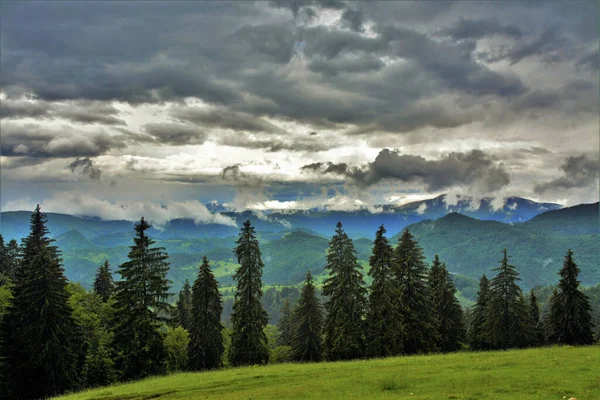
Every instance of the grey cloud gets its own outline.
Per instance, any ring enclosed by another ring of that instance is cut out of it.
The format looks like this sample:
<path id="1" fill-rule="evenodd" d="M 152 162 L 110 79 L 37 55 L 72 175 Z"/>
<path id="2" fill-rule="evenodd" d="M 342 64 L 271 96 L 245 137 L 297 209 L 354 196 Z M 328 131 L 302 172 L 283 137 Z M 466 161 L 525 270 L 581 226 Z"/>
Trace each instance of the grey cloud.
<path id="1" fill-rule="evenodd" d="M 385 65 L 381 59 L 377 57 L 367 55 L 364 57 L 339 57 L 335 59 L 316 59 L 310 62 L 308 66 L 312 71 L 324 74 L 330 76 L 334 76 L 341 73 L 363 73 L 371 71 L 376 71 L 382 69 Z"/>
<path id="2" fill-rule="evenodd" d="M 342 25 L 356 32 L 360 32 L 364 31 L 363 22 L 364 17 L 362 13 L 358 11 L 350 9 L 346 9 L 343 13 L 341 17 L 341 21 Z"/>
<path id="3" fill-rule="evenodd" d="M 69 164 L 68 167 L 74 174 L 77 170 L 82 175 L 88 177 L 92 180 L 100 180 L 102 171 L 101 169 L 94 165 L 93 161 L 87 157 L 85 158 L 81 158 L 77 159 Z"/>
<path id="4" fill-rule="evenodd" d="M 577 64 L 580 66 L 589 68 L 593 71 L 598 71 L 600 68 L 600 54 L 598 49 L 597 49 L 581 57 L 577 60 Z"/>
<path id="5" fill-rule="evenodd" d="M 206 109 L 195 107 L 177 107 L 170 112 L 170 116 L 179 120 L 191 122 L 202 127 L 210 127 L 228 129 L 236 131 L 260 132 L 279 133 L 285 133 L 285 130 L 262 118 L 244 113 L 240 113 L 225 109 Z"/>
<path id="6" fill-rule="evenodd" d="M 560 168 L 563 172 L 563 176 L 547 182 L 539 183 L 534 186 L 534 192 L 540 194 L 555 190 L 562 190 L 576 188 L 586 187 L 598 182 L 600 171 L 600 160 L 591 158 L 585 154 L 577 156 L 571 156 L 566 158 Z"/>
<path id="7" fill-rule="evenodd" d="M 466 39 L 480 39 L 487 36 L 500 35 L 518 39 L 523 36 L 522 30 L 517 26 L 510 24 L 501 24 L 497 18 L 482 18 L 478 19 L 460 18 L 453 26 L 439 30 L 438 34 L 444 36 L 449 36 L 455 39 L 461 40 Z"/>
<path id="8" fill-rule="evenodd" d="M 216 139 L 218 143 L 223 145 L 251 149 L 262 149 L 269 152 L 289 151 L 292 152 L 317 152 L 339 147 L 340 143 L 338 141 L 329 139 L 319 140 L 309 135 L 309 137 L 302 137 L 289 135 L 273 137 L 274 136 L 250 135 L 242 133 L 236 133 L 232 134 L 219 134 Z"/>
<path id="9" fill-rule="evenodd" d="M 301 167 L 301 173 L 312 173 L 327 174 L 329 173 L 339 175 L 344 175 L 348 173 L 349 169 L 348 164 L 344 163 L 320 162 L 309 164 Z"/>
<path id="10" fill-rule="evenodd" d="M 195 127 L 180 124 L 168 123 L 151 123 L 143 126 L 144 132 L 156 139 L 160 143 L 173 145 L 202 144 L 206 140 L 207 136 L 204 132 Z"/>
<path id="11" fill-rule="evenodd" d="M 125 147 L 127 138 L 122 135 L 110 135 L 100 130 L 92 132 L 84 132 L 70 127 L 54 128 L 48 128 L 35 124 L 18 124 L 7 122 L 2 124 L 2 141 L 0 145 L 2 156 L 13 157 L 27 156 L 32 157 L 55 157 L 59 158 L 88 157 L 96 156 L 107 152 L 112 149 L 117 149 Z"/>
<path id="12" fill-rule="evenodd" d="M 510 176 L 503 166 L 481 150 L 473 150 L 467 153 L 450 153 L 437 160 L 427 160 L 420 156 L 403 154 L 384 148 L 377 156 L 374 161 L 362 167 L 349 167 L 344 164 L 313 164 L 302 167 L 304 171 L 315 171 L 319 173 L 325 173 L 329 172 L 344 175 L 360 186 L 371 186 L 386 180 L 396 180 L 409 183 L 423 183 L 428 191 L 433 192 L 455 186 L 467 186 L 480 191 L 489 192 L 496 191 L 510 184 Z"/>

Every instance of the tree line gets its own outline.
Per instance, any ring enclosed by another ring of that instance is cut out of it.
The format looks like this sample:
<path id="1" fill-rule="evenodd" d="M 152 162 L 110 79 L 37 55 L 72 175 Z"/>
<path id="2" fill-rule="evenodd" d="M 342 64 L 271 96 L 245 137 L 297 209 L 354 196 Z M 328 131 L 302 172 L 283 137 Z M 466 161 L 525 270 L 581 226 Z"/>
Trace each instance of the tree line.
<path id="1" fill-rule="evenodd" d="M 208 259 L 204 256 L 193 284 L 186 282 L 173 307 L 169 301 L 172 297 L 167 253 L 146 234 L 151 225 L 143 218 L 135 226 L 135 235 L 127 259 L 116 271 L 122 278 L 114 282 L 108 261 L 99 266 L 91 293 L 69 282 L 64 275 L 60 252 L 49 237 L 45 217 L 38 206 L 31 216 L 30 233 L 19 245 L 13 240 L 6 246 L 0 235 L 0 284 L 11 292 L 8 304 L 0 315 L 0 399 L 33 399 L 50 397 L 67 391 L 131 380 L 178 370 L 202 371 L 229 366 L 264 364 L 275 359 L 302 362 L 330 361 L 466 350 L 485 350 L 519 348 L 553 344 L 586 345 L 595 342 L 589 299 L 579 290 L 578 269 L 571 250 L 567 252 L 557 288 L 550 299 L 547 313 L 541 315 L 534 290 L 525 298 L 518 284 L 520 274 L 511 263 L 506 248 L 492 279 L 482 276 L 476 303 L 470 310 L 463 310 L 456 297 L 456 288 L 447 267 L 436 255 L 430 267 L 426 264 L 422 249 L 409 231 L 405 230 L 393 248 L 382 225 L 376 233 L 369 264 L 370 286 L 366 285 L 352 240 L 338 223 L 328 248 L 325 267 L 328 276 L 322 284 L 323 305 L 317 293 L 318 286 L 308 271 L 296 304 L 284 301 L 277 327 L 276 352 L 271 349 L 268 316 L 262 302 L 262 270 L 264 266 L 254 229 L 247 220 L 240 231 L 234 250 L 239 266 L 233 276 L 236 286 L 230 329 L 226 331 L 222 322 L 223 301 Z"/>

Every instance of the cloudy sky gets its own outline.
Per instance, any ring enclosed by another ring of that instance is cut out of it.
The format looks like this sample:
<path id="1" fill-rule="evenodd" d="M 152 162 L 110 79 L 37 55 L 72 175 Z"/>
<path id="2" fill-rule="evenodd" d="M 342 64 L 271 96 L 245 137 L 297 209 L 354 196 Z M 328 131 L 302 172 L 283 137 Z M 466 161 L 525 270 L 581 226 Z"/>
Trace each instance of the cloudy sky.
<path id="1" fill-rule="evenodd" d="M 235 209 L 277 209 L 327 206 L 341 208 L 405 202 L 450 192 L 500 198 L 513 195 L 568 205 L 599 200 L 599 69 L 598 10 L 595 2 L 387 2 L 326 0 L 283 2 L 1 2 L 0 27 L 1 210 L 30 209 L 38 201 L 49 211 L 127 218 L 131 214 L 168 212 L 164 217 L 193 216 L 202 220 L 213 218 L 201 204 L 216 201 Z"/>

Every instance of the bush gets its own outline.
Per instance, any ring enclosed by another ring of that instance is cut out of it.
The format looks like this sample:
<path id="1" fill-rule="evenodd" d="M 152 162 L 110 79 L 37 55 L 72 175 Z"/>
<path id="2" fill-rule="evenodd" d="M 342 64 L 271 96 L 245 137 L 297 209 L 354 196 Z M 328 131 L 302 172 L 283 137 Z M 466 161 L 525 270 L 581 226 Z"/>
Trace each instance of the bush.
<path id="1" fill-rule="evenodd" d="M 283 363 L 292 361 L 292 346 L 278 346 L 271 350 L 270 359 L 270 363 Z"/>
<path id="2" fill-rule="evenodd" d="M 188 357 L 187 353 L 189 341 L 189 332 L 180 326 L 173 329 L 169 329 L 164 339 L 164 344 L 167 355 L 167 372 L 174 372 L 181 371 L 187 368 L 187 363 Z"/>

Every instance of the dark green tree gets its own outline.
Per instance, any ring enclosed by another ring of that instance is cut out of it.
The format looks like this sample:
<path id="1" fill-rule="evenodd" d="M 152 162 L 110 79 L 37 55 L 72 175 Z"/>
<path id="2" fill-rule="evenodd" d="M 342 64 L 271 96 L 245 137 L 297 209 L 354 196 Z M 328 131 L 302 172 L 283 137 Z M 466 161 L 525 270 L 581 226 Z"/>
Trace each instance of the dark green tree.
<path id="1" fill-rule="evenodd" d="M 309 270 L 307 274 L 305 282 L 297 305 L 293 312 L 292 352 L 293 359 L 297 361 L 304 361 L 317 362 L 322 360 L 323 356 L 323 340 L 322 336 L 323 322 L 323 312 L 322 307 L 317 297 L 313 280 Z"/>
<path id="2" fill-rule="evenodd" d="M 328 299 L 325 305 L 327 313 L 324 326 L 326 355 L 329 360 L 345 360 L 358 358 L 364 356 L 364 324 L 363 320 L 366 310 L 366 290 L 360 266 L 357 261 L 355 248 L 352 241 L 342 229 L 342 224 L 338 222 L 335 234 L 330 242 L 325 269 L 329 272 L 329 277 L 324 281 L 323 293 Z"/>
<path id="3" fill-rule="evenodd" d="M 6 277 L 6 273 L 7 255 L 7 248 L 6 250 L 4 239 L 2 235 L 0 233 L 0 274 L 5 275 Z"/>
<path id="4" fill-rule="evenodd" d="M 110 267 L 108 260 L 104 260 L 106 261 L 99 267 L 93 284 L 94 292 L 101 298 L 103 302 L 107 302 L 112 295 L 114 290 L 114 284 Z"/>
<path id="5" fill-rule="evenodd" d="M 159 331 L 170 308 L 167 299 L 171 296 L 169 292 L 171 281 L 167 279 L 169 266 L 167 253 L 160 247 L 153 247 L 154 242 L 145 232 L 151 227 L 143 217 L 135 226 L 134 246 L 130 246 L 129 261 L 122 264 L 117 272 L 121 275 L 122 279 L 116 282 L 114 307 L 115 311 L 113 346 L 116 352 L 116 366 L 123 380 L 140 378 L 155 374 L 163 374 L 166 370 L 166 354 L 163 342 L 163 334 Z"/>
<path id="6" fill-rule="evenodd" d="M 251 225 L 250 221 L 246 221 L 239 235 L 234 252 L 240 265 L 233 277 L 237 284 L 237 289 L 231 317 L 232 328 L 231 341 L 228 357 L 229 362 L 234 366 L 260 364 L 266 364 L 269 359 L 269 350 L 266 336 L 264 329 L 268 322 L 268 316 L 260 301 L 262 296 L 262 269 L 264 265 L 262 261 L 258 241 L 255 236 L 254 229 Z"/>
<path id="7" fill-rule="evenodd" d="M 404 331 L 404 338 L 403 351 L 407 354 L 425 353 L 436 350 L 436 344 L 438 340 L 435 315 L 431 298 L 431 294 L 427 279 L 427 269 L 422 250 L 410 232 L 406 229 L 401 237 L 395 250 L 394 270 L 400 293 L 401 312 Z"/>
<path id="8" fill-rule="evenodd" d="M 210 267 L 208 259 L 204 257 L 198 272 L 198 276 L 194 282 L 192 292 L 192 302 L 190 324 L 190 340 L 188 348 L 188 365 L 191 370 L 203 370 L 221 367 L 224 352 L 223 329 L 221 322 L 221 316 L 223 308 L 221 296 L 218 287 L 218 283 Z"/>
<path id="9" fill-rule="evenodd" d="M 11 239 L 7 245 L 6 243 L 0 251 L 2 254 L 0 257 L 1 258 L 0 265 L 0 273 L 11 280 L 15 280 L 15 275 L 20 263 L 21 256 L 21 252 L 18 243 L 15 239 Z"/>
<path id="10" fill-rule="evenodd" d="M 509 264 L 507 250 L 504 249 L 500 267 L 493 269 L 498 273 L 490 282 L 490 294 L 484 329 L 486 340 L 493 349 L 505 349 L 513 347 L 522 347 L 530 341 L 526 327 L 530 320 L 528 309 L 522 298 L 522 291 L 517 283 L 520 279 L 515 266 Z"/>
<path id="11" fill-rule="evenodd" d="M 69 304 L 69 295 L 66 288 L 67 284 L 58 249 L 47 236 L 46 219 L 38 204 L 31 217 L 30 234 L 23 241 L 23 257 L 21 265 L 15 275 L 12 304 L 2 322 L 2 336 L 0 353 L 3 360 L 3 384 L 0 390 L 7 398 L 22 399 L 36 399 L 50 397 L 74 388 L 78 380 L 79 338 L 77 325 L 73 317 L 73 311 Z"/>
<path id="12" fill-rule="evenodd" d="M 543 326 L 542 322 L 540 318 L 540 309 L 536 294 L 534 289 L 531 289 L 529 298 L 530 302 L 529 307 L 533 332 L 533 340 L 532 345 L 537 346 L 544 344 L 544 337 Z"/>
<path id="13" fill-rule="evenodd" d="M 580 270 L 573 259 L 573 252 L 569 249 L 565 258 L 562 269 L 559 271 L 560 279 L 558 286 L 558 291 L 551 297 L 549 307 L 549 319 L 547 319 L 547 329 L 548 339 L 550 343 L 555 343 L 573 345 L 586 345 L 594 343 L 593 332 L 592 309 L 588 298 L 579 288 L 580 282 L 577 280 Z"/>
<path id="14" fill-rule="evenodd" d="M 456 288 L 448 271 L 445 264 L 441 263 L 437 254 L 436 255 L 429 273 L 429 282 L 436 319 L 436 324 L 439 340 L 438 346 L 441 352 L 450 352 L 459 350 L 465 339 L 465 329 L 463 321 L 463 310 L 456 296 Z"/>
<path id="15" fill-rule="evenodd" d="M 284 299 L 283 304 L 281 310 L 281 316 L 277 325 L 279 331 L 279 335 L 276 342 L 278 346 L 291 346 L 292 344 L 293 323 L 292 310 L 290 303 L 288 299 Z"/>
<path id="16" fill-rule="evenodd" d="M 191 288 L 189 281 L 186 278 L 183 288 L 180 290 L 178 299 L 176 303 L 176 315 L 175 319 L 178 325 L 189 331 L 190 330 L 191 322 L 192 295 Z"/>
<path id="17" fill-rule="evenodd" d="M 484 275 L 483 275 L 480 280 L 476 302 L 472 309 L 467 331 L 467 340 L 471 349 L 476 350 L 486 350 L 490 348 L 490 344 L 486 339 L 485 330 L 484 328 L 487 317 L 490 293 L 489 282 L 488 278 Z"/>
<path id="18" fill-rule="evenodd" d="M 373 279 L 370 289 L 368 308 L 366 319 L 366 357 L 384 357 L 401 354 L 403 344 L 403 336 L 402 317 L 400 313 L 399 293 L 393 270 L 393 249 L 385 236 L 386 230 L 382 224 L 376 233 L 371 256 L 369 260 L 370 269 L 369 274 Z"/>

